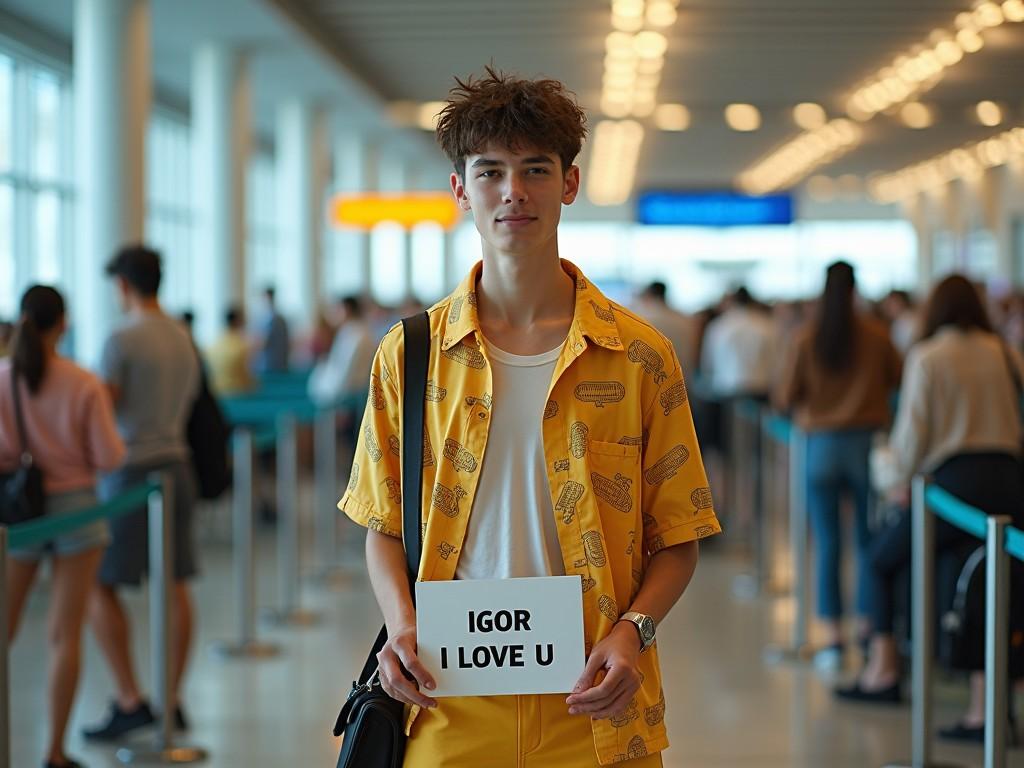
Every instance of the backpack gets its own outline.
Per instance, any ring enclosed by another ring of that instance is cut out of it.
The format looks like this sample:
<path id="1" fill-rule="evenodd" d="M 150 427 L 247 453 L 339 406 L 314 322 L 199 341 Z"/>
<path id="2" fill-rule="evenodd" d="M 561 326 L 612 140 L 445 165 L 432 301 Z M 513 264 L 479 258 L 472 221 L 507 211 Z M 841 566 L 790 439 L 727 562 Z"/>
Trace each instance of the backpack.
<path id="1" fill-rule="evenodd" d="M 218 498 L 231 484 L 231 472 L 229 464 L 229 451 L 230 429 L 219 404 L 210 389 L 205 369 L 200 360 L 200 389 L 187 422 L 186 437 L 190 450 L 200 498 L 209 500 Z"/>

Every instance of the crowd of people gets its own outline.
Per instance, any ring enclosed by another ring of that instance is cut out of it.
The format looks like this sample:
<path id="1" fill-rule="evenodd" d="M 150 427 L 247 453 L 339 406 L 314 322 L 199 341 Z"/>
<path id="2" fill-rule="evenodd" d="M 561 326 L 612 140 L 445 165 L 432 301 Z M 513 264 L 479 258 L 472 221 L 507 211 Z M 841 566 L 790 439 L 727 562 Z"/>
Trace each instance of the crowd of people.
<path id="1" fill-rule="evenodd" d="M 755 301 L 743 287 L 716 307 L 692 317 L 672 317 L 675 328 L 689 327 L 689 348 L 679 357 L 696 361 L 689 378 L 697 430 L 708 456 L 719 506 L 728 514 L 730 507 L 720 464 L 730 451 L 725 414 L 735 398 L 752 398 L 790 415 L 807 437 L 805 475 L 807 508 L 813 540 L 816 611 L 825 645 L 814 657 L 818 668 L 839 670 L 845 649 L 842 621 L 851 614 L 844 609 L 840 581 L 842 500 L 848 497 L 853 514 L 856 578 L 853 641 L 862 648 L 864 665 L 852 683 L 835 689 L 839 698 L 869 704 L 901 701 L 901 652 L 894 624 L 911 555 L 910 484 L 916 474 L 929 475 L 935 484 L 986 513 L 1009 515 L 1017 526 L 1024 524 L 1024 489 L 1021 462 L 1024 361 L 1021 356 L 1020 308 L 1015 300 L 996 301 L 962 275 L 952 275 L 938 282 L 919 306 L 905 291 L 894 291 L 875 304 L 857 295 L 854 269 L 843 261 L 828 267 L 823 293 L 816 301 L 770 305 Z M 969 703 L 959 721 L 939 731 L 944 738 L 980 742 L 984 736 L 984 657 L 982 628 L 976 626 L 958 663 L 971 673 Z M 936 552 L 963 559 L 979 542 L 941 519 L 936 528 Z M 1023 653 L 1020 610 L 1014 610 L 1011 620 L 1011 658 Z M 1018 564 L 1013 569 L 1011 605 L 1019 603 L 1024 581 Z M 890 512 L 872 526 L 869 510 L 881 506 Z"/>
<path id="2" fill-rule="evenodd" d="M 894 624 L 901 573 L 910 558 L 909 483 L 915 473 L 928 472 L 937 484 L 989 513 L 1009 514 L 1022 526 L 1021 397 L 1024 386 L 1024 301 L 988 302 L 982 290 L 960 275 L 940 281 L 920 306 L 900 290 L 874 304 L 857 295 L 854 268 L 839 261 L 828 268 L 822 297 L 812 302 L 764 304 L 740 287 L 715 307 L 691 316 L 671 309 L 665 284 L 657 281 L 637 293 L 632 307 L 670 339 L 687 376 L 698 434 L 711 466 L 716 497 L 725 497 L 721 462 L 729 451 L 723 415 L 734 398 L 752 398 L 790 414 L 808 437 L 807 503 L 815 550 L 816 608 L 824 639 L 818 666 L 838 668 L 844 655 L 844 603 L 840 581 L 842 497 L 852 500 L 857 574 L 853 639 L 864 651 L 865 664 L 853 683 L 836 690 L 838 696 L 866 703 L 900 700 L 901 657 Z M 23 418 L 32 457 L 43 473 L 47 515 L 61 516 L 106 500 L 162 471 L 174 489 L 173 691 L 180 692 L 194 630 L 189 582 L 199 573 L 191 520 L 197 497 L 185 427 L 205 374 L 214 393 L 227 397 L 255 391 L 261 375 L 307 368 L 309 398 L 341 407 L 352 440 L 366 402 L 369 373 L 377 345 L 397 313 L 350 295 L 322 314 L 309 337 L 296 340 L 268 288 L 252 326 L 241 306 L 227 309 L 222 337 L 199 354 L 182 318 L 170 317 L 159 304 L 161 257 L 149 248 L 134 246 L 121 249 L 107 266 L 124 311 L 123 321 L 106 341 L 98 372 L 89 372 L 58 351 L 69 318 L 59 291 L 35 285 L 23 295 L 18 318 L 0 340 L 0 472 L 17 465 L 23 452 L 16 423 Z M 87 739 L 112 742 L 166 714 L 152 711 L 137 679 L 121 589 L 139 584 L 147 568 L 146 517 L 141 510 L 112 522 L 98 521 L 42 544 L 11 551 L 7 574 L 12 638 L 42 559 L 53 558 L 49 665 L 50 739 L 45 766 L 56 768 L 79 765 L 64 753 L 64 736 L 78 679 L 82 630 L 88 621 L 111 671 L 116 690 L 106 719 L 84 732 Z M 963 718 L 942 733 L 952 738 L 981 740 L 983 731 L 983 649 L 971 653 L 971 698 Z M 935 544 L 939 551 L 962 551 L 970 537 L 939 521 Z M 879 500 L 901 511 L 885 527 L 871 526 L 869 510 Z M 174 724 L 187 729 L 185 710 L 175 697 Z M 895 415 L 889 403 L 899 391 Z"/>

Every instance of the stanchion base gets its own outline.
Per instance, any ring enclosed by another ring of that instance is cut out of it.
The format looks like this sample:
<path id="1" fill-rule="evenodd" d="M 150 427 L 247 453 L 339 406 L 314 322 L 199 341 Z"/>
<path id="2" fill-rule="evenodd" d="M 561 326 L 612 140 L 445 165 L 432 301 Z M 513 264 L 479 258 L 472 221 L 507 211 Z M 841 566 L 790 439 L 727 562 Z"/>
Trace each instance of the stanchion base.
<path id="1" fill-rule="evenodd" d="M 917 766 L 911 761 L 904 762 L 885 763 L 881 768 L 966 768 L 965 764 L 955 763 L 928 762 L 923 766 Z"/>
<path id="2" fill-rule="evenodd" d="M 262 614 L 263 621 L 274 626 L 309 627 L 320 623 L 321 615 L 311 611 L 301 609 L 291 611 L 269 610 Z"/>
<path id="3" fill-rule="evenodd" d="M 186 764 L 204 761 L 208 758 L 208 754 L 205 750 L 194 747 L 175 747 L 129 748 L 125 747 L 117 750 L 116 755 L 117 759 L 124 764 L 153 765 Z"/>
<path id="4" fill-rule="evenodd" d="M 227 658 L 249 658 L 256 659 L 271 658 L 280 654 L 281 650 L 279 646 L 273 644 L 253 641 L 238 643 L 239 642 L 222 641 L 214 644 L 211 649 L 216 655 Z"/>
<path id="5" fill-rule="evenodd" d="M 803 664 L 809 662 L 813 659 L 814 651 L 810 645 L 796 646 L 784 646 L 770 645 L 764 648 L 762 656 L 765 662 L 771 664 Z"/>

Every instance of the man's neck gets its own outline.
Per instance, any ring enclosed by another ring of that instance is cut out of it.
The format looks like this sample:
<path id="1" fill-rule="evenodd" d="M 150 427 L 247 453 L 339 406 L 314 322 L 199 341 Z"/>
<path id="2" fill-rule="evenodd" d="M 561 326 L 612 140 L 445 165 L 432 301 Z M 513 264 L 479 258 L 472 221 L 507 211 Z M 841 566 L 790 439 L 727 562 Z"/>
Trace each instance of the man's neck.
<path id="1" fill-rule="evenodd" d="M 529 354 L 553 348 L 565 338 L 572 321 L 575 303 L 575 288 L 573 278 L 562 269 L 556 247 L 549 252 L 529 254 L 505 254 L 484 250 L 483 269 L 477 287 L 479 321 L 485 336 L 498 347 L 517 354 Z"/>
<path id="2" fill-rule="evenodd" d="M 135 315 L 162 314 L 162 309 L 156 297 L 137 297 L 132 299 L 129 308 L 129 312 Z"/>

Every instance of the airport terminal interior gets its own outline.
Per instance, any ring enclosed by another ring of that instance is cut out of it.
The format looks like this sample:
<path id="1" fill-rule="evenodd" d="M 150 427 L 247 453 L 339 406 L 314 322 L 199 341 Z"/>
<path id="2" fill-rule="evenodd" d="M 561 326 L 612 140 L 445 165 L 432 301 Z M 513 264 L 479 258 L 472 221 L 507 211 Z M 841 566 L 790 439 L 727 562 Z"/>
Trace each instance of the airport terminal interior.
<path id="1" fill-rule="evenodd" d="M 198 763 L 221 768 L 335 766 L 342 741 L 331 729 L 382 623 L 363 549 L 368 532 L 336 508 L 346 489 L 358 486 L 355 452 L 388 453 L 359 422 L 379 405 L 372 355 L 391 325 L 452 293 L 481 258 L 481 233 L 451 195 L 452 168 L 434 133 L 455 80 L 496 72 L 561 81 L 587 114 L 577 199 L 562 209 L 557 250 L 622 312 L 651 324 L 671 343 L 686 383 L 654 409 L 691 411 L 711 497 L 694 492 L 695 513 L 713 508 L 723 532 L 700 542 L 700 562 L 684 595 L 657 629 L 669 768 L 845 768 L 947 765 L 1024 768 L 1024 516 L 1023 430 L 1024 380 L 1024 0 L 14 0 L 0 0 L 0 371 L 25 343 L 32 285 L 56 288 L 67 314 L 56 352 L 105 382 L 118 403 L 110 340 L 124 321 L 117 285 L 135 280 L 131 258 L 160 255 L 159 308 L 201 353 L 191 382 L 217 431 L 187 436 L 194 464 L 221 447 L 222 474 L 210 489 L 197 464 L 197 498 L 163 496 L 165 506 L 188 504 L 196 550 L 191 647 L 173 727 L 162 727 L 179 594 L 155 578 L 118 591 L 139 690 L 114 708 L 150 702 L 156 722 L 97 739 L 120 688 L 97 617 L 114 589 L 68 585 L 54 531 L 27 544 L 34 520 L 6 527 L 5 620 L 16 627 L 0 679 L 0 767 Z M 82 624 L 80 672 L 61 747 L 53 745 L 56 685 L 70 624 L 62 609 Z M 128 502 L 61 483 L 101 522 L 137 519 L 159 483 Z M 0 480 L 15 476 L 21 450 L 10 395 L 0 393 Z M 15 622 L 16 566 L 26 546 L 50 548 Z M 95 457 L 105 450 L 97 433 L 91 458 L 126 490 L 147 478 Z M 629 479 L 594 476 L 599 497 L 629 491 Z M 69 404 L 55 435 L 92 430 Z M 642 458 L 648 486 L 647 433 L 613 449 Z M 122 405 L 96 407 L 113 429 L 112 406 L 132 460 Z M 432 502 L 440 508 L 463 497 L 438 484 Z M 436 452 L 460 469 L 459 442 Z M 628 359 L 650 366 L 635 341 Z M 524 765 L 496 757 L 486 768 Z M 29 451 L 46 441 L 28 429 Z"/>

